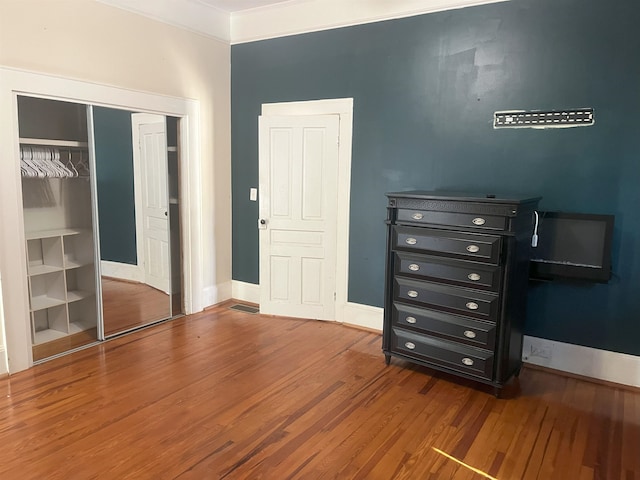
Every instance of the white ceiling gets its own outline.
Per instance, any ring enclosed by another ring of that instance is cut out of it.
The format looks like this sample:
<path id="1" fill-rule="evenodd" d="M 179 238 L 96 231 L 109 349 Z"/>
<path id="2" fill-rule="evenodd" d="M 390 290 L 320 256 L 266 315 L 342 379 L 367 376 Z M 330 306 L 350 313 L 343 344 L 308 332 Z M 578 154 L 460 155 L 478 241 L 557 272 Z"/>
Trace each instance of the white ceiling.
<path id="1" fill-rule="evenodd" d="M 202 3 L 227 12 L 233 12 L 255 8 L 270 5 L 286 2 L 290 0 L 198 0 Z"/>

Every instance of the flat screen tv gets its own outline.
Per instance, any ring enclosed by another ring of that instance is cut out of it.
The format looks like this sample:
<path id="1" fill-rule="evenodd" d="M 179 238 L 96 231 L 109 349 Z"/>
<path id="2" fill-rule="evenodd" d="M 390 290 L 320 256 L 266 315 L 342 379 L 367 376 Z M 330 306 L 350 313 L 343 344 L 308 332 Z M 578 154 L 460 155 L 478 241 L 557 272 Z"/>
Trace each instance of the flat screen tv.
<path id="1" fill-rule="evenodd" d="M 537 247 L 531 247 L 530 264 L 530 278 L 537 280 L 552 280 L 561 279 L 605 283 L 611 278 L 611 249 L 614 220 L 614 215 L 605 215 L 558 212 L 538 212 Z"/>

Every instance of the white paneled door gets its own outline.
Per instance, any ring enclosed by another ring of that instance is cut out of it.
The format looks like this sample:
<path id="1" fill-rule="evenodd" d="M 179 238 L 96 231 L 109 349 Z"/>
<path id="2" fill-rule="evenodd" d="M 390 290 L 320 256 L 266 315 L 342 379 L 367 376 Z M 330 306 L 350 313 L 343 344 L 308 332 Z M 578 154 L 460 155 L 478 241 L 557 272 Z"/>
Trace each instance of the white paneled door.
<path id="1" fill-rule="evenodd" d="M 313 116 L 260 116 L 259 162 L 260 260 L 260 313 L 315 319 L 334 320 L 335 314 L 337 223 L 339 115 L 317 115 Z"/>
<path id="2" fill-rule="evenodd" d="M 167 155 L 165 123 L 155 123 L 153 124 L 143 124 L 139 126 L 140 153 L 141 157 L 142 215 L 142 237 L 144 253 L 144 261 L 145 283 L 166 293 L 170 293 L 169 248 L 168 192 L 167 181 Z"/>

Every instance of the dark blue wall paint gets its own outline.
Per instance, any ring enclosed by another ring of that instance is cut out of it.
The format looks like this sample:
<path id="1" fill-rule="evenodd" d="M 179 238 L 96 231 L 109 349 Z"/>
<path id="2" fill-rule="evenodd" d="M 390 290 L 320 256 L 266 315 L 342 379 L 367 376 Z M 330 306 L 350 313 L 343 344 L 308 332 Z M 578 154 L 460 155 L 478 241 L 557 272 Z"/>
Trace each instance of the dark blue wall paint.
<path id="1" fill-rule="evenodd" d="M 640 4 L 634 0 L 587 2 L 580 0 L 513 0 L 508 2 L 232 46 L 233 279 L 258 284 L 258 204 L 248 200 L 249 187 L 258 186 L 257 119 L 262 103 L 348 97 L 354 97 L 354 119 L 350 216 L 349 301 L 378 306 L 383 303 L 385 234 L 385 192 L 413 189 L 444 189 L 543 195 L 541 209 L 616 214 L 613 262 L 615 277 L 610 284 L 589 286 L 532 285 L 526 334 L 572 343 L 640 355 L 640 295 L 636 294 L 640 279 L 640 187 L 640 116 L 640 62 L 636 59 L 640 46 Z M 515 129 L 493 130 L 493 111 L 512 109 L 558 109 L 593 106 L 596 118 L 595 126 L 552 130 Z"/>
<path id="2" fill-rule="evenodd" d="M 137 265 L 136 243 L 132 132 L 131 112 L 94 106 L 94 121 L 97 191 L 98 200 L 101 260 Z"/>

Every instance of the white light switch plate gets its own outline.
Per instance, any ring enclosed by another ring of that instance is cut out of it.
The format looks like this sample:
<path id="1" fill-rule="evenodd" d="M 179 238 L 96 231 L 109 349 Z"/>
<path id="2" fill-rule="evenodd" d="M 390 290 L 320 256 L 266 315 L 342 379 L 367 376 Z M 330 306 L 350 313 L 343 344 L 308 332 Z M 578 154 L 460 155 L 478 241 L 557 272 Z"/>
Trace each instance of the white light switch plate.
<path id="1" fill-rule="evenodd" d="M 250 200 L 253 201 L 257 201 L 257 188 L 250 188 Z"/>

